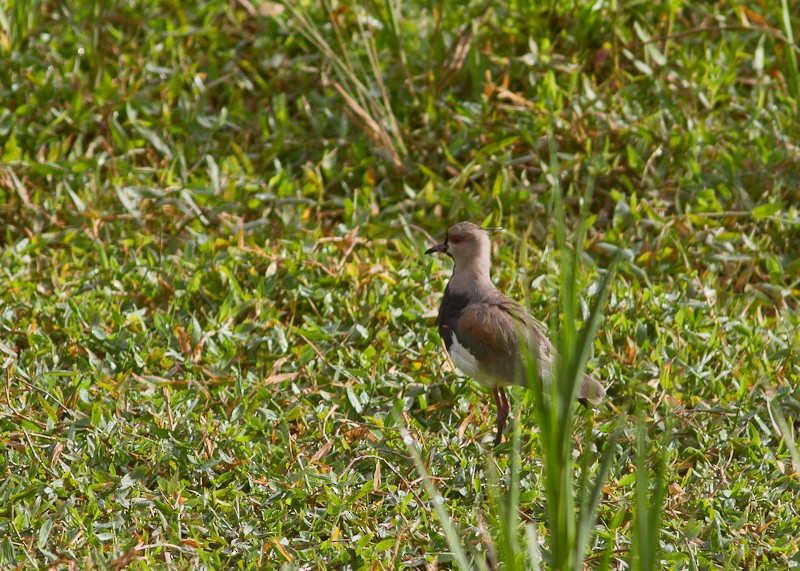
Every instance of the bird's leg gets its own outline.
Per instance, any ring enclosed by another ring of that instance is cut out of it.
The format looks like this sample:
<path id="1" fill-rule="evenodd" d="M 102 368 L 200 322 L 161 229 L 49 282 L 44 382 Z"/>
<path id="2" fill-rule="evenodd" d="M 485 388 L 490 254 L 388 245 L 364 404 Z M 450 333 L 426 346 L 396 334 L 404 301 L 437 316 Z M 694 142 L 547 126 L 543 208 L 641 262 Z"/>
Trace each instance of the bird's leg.
<path id="1" fill-rule="evenodd" d="M 510 407 L 506 392 L 501 386 L 499 392 L 502 399 L 504 412 L 503 415 L 503 428 L 505 428 L 506 422 L 510 411 Z"/>
<path id="2" fill-rule="evenodd" d="M 497 432 L 494 445 L 496 446 L 501 443 L 504 429 L 509 411 L 509 404 L 503 387 L 498 386 L 493 388 L 493 393 L 497 410 Z"/>

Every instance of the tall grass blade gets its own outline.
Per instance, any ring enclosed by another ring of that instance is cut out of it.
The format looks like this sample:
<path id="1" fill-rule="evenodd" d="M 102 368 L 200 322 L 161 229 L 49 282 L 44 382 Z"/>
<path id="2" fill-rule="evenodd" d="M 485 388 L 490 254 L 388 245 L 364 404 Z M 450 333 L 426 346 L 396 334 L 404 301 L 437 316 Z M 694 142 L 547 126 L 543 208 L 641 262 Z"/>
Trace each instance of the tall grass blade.
<path id="1" fill-rule="evenodd" d="M 768 399 L 768 410 L 774 425 L 776 425 L 777 429 L 787 448 L 795 474 L 800 474 L 800 453 L 794 439 L 793 433 L 782 412 L 778 407 L 773 407 L 772 401 Z"/>
<path id="2" fill-rule="evenodd" d="M 575 373 L 577 377 L 574 389 L 576 391 L 579 386 L 580 379 L 588 362 L 594 340 L 599 329 L 602 317 L 602 309 L 608 297 L 611 285 L 625 251 L 621 249 L 616 252 L 602 281 L 591 308 L 588 320 L 581 329 L 578 338 L 578 345 L 575 352 Z M 572 395 L 573 402 L 577 395 L 577 391 Z"/>
<path id="3" fill-rule="evenodd" d="M 583 484 L 581 488 L 582 494 L 580 505 L 578 532 L 575 550 L 575 559 L 580 561 L 588 546 L 592 530 L 596 522 L 597 510 L 602 498 L 602 491 L 608 476 L 623 424 L 619 423 L 607 442 L 599 460 L 600 466 L 591 485 L 588 483 L 590 462 L 590 454 L 585 454 L 582 468 Z M 586 439 L 590 438 L 591 425 L 587 429 Z"/>
<path id="4" fill-rule="evenodd" d="M 787 44 L 785 48 L 787 60 L 786 70 L 788 90 L 794 101 L 794 110 L 796 118 L 800 118 L 800 73 L 798 70 L 798 65 L 797 56 L 795 50 L 795 43 L 789 8 L 788 0 L 781 0 L 783 25 L 787 40 Z"/>
<path id="5" fill-rule="evenodd" d="M 541 568 L 541 556 L 538 543 L 538 534 L 535 525 L 529 522 L 525 527 L 527 550 L 528 568 L 534 571 L 539 571 Z"/>
<path id="6" fill-rule="evenodd" d="M 520 416 L 517 411 L 513 428 L 512 449 L 510 460 L 510 470 L 508 484 L 508 498 L 504 522 L 504 529 L 507 535 L 507 542 L 511 558 L 507 561 L 516 561 L 520 552 L 520 545 L 519 536 L 520 532 L 518 512 L 520 504 L 520 481 L 521 462 L 520 451 L 521 429 Z"/>
<path id="7" fill-rule="evenodd" d="M 512 446 L 508 476 L 505 487 L 498 473 L 497 466 L 491 455 L 487 461 L 486 472 L 489 484 L 487 488 L 489 504 L 496 531 L 493 543 L 496 562 L 502 564 L 504 570 L 523 569 L 525 551 L 522 550 L 522 528 L 519 516 L 520 500 L 520 483 L 521 461 L 520 453 L 521 427 L 519 420 L 519 413 L 518 408 L 513 425 Z"/>
<path id="8" fill-rule="evenodd" d="M 601 309 L 620 258 L 616 258 L 603 281 L 586 324 L 579 332 L 576 325 L 579 315 L 578 280 L 582 248 L 586 230 L 582 221 L 573 237 L 574 243 L 568 241 L 558 159 L 553 131 L 551 127 L 548 131 L 550 154 L 550 173 L 552 190 L 551 207 L 553 214 L 556 246 L 560 252 L 560 275 L 558 301 L 551 312 L 551 335 L 556 350 L 553 357 L 551 381 L 548 391 L 537 385 L 533 391 L 534 408 L 541 436 L 551 559 L 552 569 L 577 569 L 581 567 L 601 497 L 603 483 L 610 469 L 614 446 L 607 446 L 593 485 L 584 484 L 577 519 L 575 508 L 576 497 L 572 451 L 572 431 L 575 412 L 575 401 L 601 317 Z M 528 348 L 524 348 L 528 378 L 536 378 L 535 361 Z M 590 462 L 588 456 L 584 461 L 584 476 L 588 475 Z M 589 194 L 592 188 L 591 182 L 588 187 Z"/>
<path id="9" fill-rule="evenodd" d="M 407 429 L 401 428 L 401 434 L 402 438 L 413 460 L 428 495 L 430 497 L 445 534 L 445 538 L 456 562 L 462 570 L 474 569 L 462 545 L 460 535 L 445 506 L 445 500 L 438 491 L 431 479 L 417 450 L 415 441 Z"/>
<path id="10" fill-rule="evenodd" d="M 663 455 L 655 454 L 655 463 L 652 476 L 647 466 L 647 460 L 651 457 L 649 441 L 644 423 L 640 423 L 637 432 L 637 451 L 636 466 L 635 505 L 632 539 L 631 568 L 635 571 L 655 571 L 658 567 L 660 523 L 666 489 L 665 464 Z"/>

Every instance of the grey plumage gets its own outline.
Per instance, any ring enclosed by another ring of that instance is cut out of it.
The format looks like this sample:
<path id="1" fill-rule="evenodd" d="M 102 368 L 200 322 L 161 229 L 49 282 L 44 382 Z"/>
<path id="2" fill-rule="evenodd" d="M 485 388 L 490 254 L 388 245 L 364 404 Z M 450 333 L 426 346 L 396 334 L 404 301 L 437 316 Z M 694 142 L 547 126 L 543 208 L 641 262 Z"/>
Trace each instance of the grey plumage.
<path id="1" fill-rule="evenodd" d="M 528 347 L 536 362 L 538 372 L 546 386 L 552 380 L 552 361 L 554 350 L 544 327 L 519 304 L 499 292 L 490 279 L 491 259 L 491 245 L 487 233 L 470 222 L 462 222 L 451 226 L 444 241 L 427 250 L 426 254 L 441 252 L 450 256 L 455 262 L 452 276 L 447 284 L 437 320 L 439 332 L 455 365 L 464 373 L 492 389 L 498 410 L 498 429 L 495 445 L 502 441 L 502 433 L 508 413 L 508 403 L 503 387 L 513 384 L 528 386 L 522 346 Z M 599 403 L 605 395 L 604 386 L 588 375 L 584 375 L 577 397 L 583 403 Z"/>

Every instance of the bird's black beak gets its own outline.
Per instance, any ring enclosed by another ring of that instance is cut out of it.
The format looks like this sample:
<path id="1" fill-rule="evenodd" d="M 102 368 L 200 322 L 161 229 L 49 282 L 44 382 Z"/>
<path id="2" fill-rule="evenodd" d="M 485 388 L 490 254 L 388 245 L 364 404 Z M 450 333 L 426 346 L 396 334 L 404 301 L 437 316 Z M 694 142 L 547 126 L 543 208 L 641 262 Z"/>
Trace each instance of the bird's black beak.
<path id="1" fill-rule="evenodd" d="M 446 241 L 444 241 L 432 247 L 425 251 L 425 254 L 429 254 L 443 252 L 447 252 L 448 245 Z"/>

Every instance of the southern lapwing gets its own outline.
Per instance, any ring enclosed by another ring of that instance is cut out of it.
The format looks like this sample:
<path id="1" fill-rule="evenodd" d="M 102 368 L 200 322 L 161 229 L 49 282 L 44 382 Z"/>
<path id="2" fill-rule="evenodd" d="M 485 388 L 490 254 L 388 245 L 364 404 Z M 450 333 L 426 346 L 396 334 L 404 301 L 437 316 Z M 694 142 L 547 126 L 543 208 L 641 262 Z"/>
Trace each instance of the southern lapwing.
<path id="1" fill-rule="evenodd" d="M 425 254 L 441 252 L 451 257 L 454 262 L 453 273 L 446 287 L 437 319 L 438 329 L 454 365 L 464 373 L 492 390 L 497 410 L 497 433 L 494 446 L 500 444 L 509 409 L 509 404 L 503 387 L 514 384 L 529 386 L 521 346 L 529 347 L 544 385 L 548 385 L 552 377 L 551 363 L 554 350 L 544 327 L 520 305 L 499 292 L 490 279 L 491 247 L 488 233 L 470 222 L 461 222 L 450 227 L 444 241 L 428 249 Z M 584 404 L 598 404 L 606 394 L 603 386 L 590 376 L 584 375 L 577 399 Z"/>

